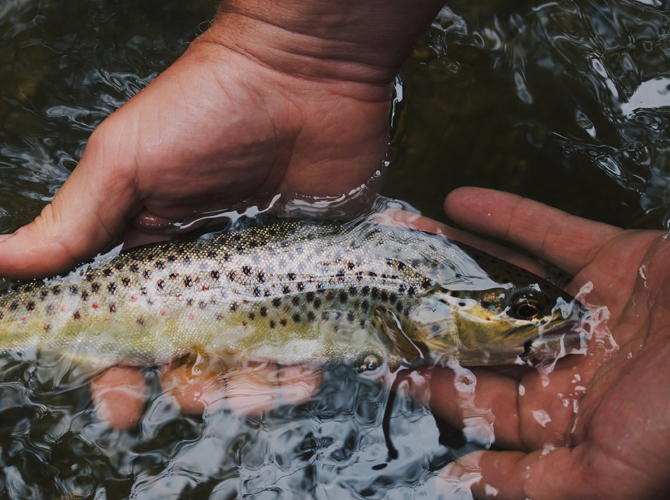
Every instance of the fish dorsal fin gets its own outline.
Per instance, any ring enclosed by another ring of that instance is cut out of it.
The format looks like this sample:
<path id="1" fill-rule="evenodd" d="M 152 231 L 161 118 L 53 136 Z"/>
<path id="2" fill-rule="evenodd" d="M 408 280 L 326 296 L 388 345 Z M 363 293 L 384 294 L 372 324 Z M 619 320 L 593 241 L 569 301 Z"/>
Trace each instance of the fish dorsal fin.
<path id="1" fill-rule="evenodd" d="M 406 365 L 422 364 L 426 358 L 426 345 L 413 339 L 404 331 L 402 324 L 398 317 L 390 310 L 384 308 L 380 308 L 375 311 L 375 318 L 379 328 L 390 342 Z"/>

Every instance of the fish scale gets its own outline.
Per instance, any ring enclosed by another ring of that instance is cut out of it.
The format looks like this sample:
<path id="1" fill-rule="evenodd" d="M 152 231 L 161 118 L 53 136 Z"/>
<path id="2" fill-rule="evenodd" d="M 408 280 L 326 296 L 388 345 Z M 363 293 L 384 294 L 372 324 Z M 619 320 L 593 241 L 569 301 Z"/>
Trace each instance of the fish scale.
<path id="1" fill-rule="evenodd" d="M 481 334 L 481 323 L 490 323 L 488 331 L 499 333 L 502 324 L 510 331 L 527 328 L 529 337 L 558 323 L 575 322 L 574 314 L 567 318 L 548 308 L 542 315 L 524 322 L 508 316 L 509 304 L 492 300 L 483 313 L 477 305 L 485 294 L 503 296 L 520 288 L 537 287 L 551 304 L 573 301 L 571 297 L 532 274 L 440 236 L 402 228 L 379 226 L 366 222 L 354 224 L 295 221 L 271 221 L 200 239 L 162 243 L 135 249 L 79 267 L 67 276 L 19 286 L 0 299 L 0 352 L 56 352 L 69 359 L 104 367 L 116 364 L 143 365 L 163 363 L 192 351 L 217 353 L 287 364 L 358 360 L 370 353 L 394 364 L 413 362 L 427 354 L 438 360 L 450 356 L 458 357 L 464 346 L 485 342 L 494 353 L 497 339 Z M 468 364 L 487 364 L 490 356 L 475 360 L 462 359 Z M 486 271 L 476 260 L 487 261 L 496 273 Z"/>

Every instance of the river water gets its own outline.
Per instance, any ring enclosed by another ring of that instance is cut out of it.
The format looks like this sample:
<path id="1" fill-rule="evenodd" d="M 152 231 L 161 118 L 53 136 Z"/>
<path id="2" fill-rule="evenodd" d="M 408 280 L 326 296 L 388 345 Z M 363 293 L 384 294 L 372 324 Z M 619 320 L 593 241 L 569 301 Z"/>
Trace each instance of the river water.
<path id="1" fill-rule="evenodd" d="M 450 0 L 397 78 L 389 173 L 384 195 L 406 201 L 429 216 L 443 220 L 442 201 L 449 191 L 464 184 L 492 187 L 531 197 L 575 214 L 627 227 L 670 228 L 670 4 L 661 1 L 599 0 Z M 389 430 L 400 456 L 389 463 L 382 422 L 390 392 L 342 365 L 328 368 L 322 390 L 311 401 L 248 418 L 223 410 L 204 417 L 179 414 L 160 393 L 156 368 L 145 369 L 149 390 L 146 414 L 137 430 L 110 431 L 97 421 L 87 387 L 51 394 L 33 390 L 30 365 L 2 359 L 0 371 L 0 500 L 24 498 L 256 498 L 433 498 L 433 476 L 448 462 L 478 447 L 435 419 L 426 408 L 400 396 L 394 401 Z M 176 59 L 194 37 L 205 30 L 215 10 L 214 1 L 145 0 L 4 0 L 0 5 L 0 232 L 10 232 L 34 218 L 72 171 L 93 128 Z"/>

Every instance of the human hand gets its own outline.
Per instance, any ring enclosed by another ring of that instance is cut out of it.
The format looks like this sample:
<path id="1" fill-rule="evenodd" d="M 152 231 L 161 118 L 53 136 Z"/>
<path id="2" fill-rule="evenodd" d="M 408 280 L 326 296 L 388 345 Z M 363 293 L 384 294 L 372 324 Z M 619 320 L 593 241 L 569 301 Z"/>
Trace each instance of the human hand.
<path id="1" fill-rule="evenodd" d="M 196 40 L 176 63 L 97 127 L 89 140 L 80 163 L 54 199 L 35 221 L 9 237 L 0 237 L 0 277 L 31 278 L 62 273 L 99 252 L 122 233 L 128 221 L 145 229 L 154 229 L 230 207 L 241 201 L 263 205 L 276 195 L 339 196 L 366 183 L 382 165 L 387 146 L 392 79 L 415 42 L 438 12 L 442 2 L 431 0 L 416 6 L 409 0 L 346 0 L 337 4 L 312 0 L 287 0 L 280 2 L 259 2 L 255 0 L 226 0 L 209 30 Z"/>
<path id="2" fill-rule="evenodd" d="M 446 467 L 440 474 L 445 494 L 471 489 L 476 498 L 549 500 L 667 498 L 670 489 L 670 393 L 667 382 L 670 378 L 670 266 L 670 242 L 666 233 L 654 231 L 625 230 L 571 216 L 533 201 L 495 191 L 467 188 L 452 192 L 444 204 L 449 216 L 464 227 L 513 243 L 576 276 L 567 291 L 575 294 L 590 281 L 594 289 L 585 297 L 590 304 L 608 307 L 594 312 L 592 338 L 586 356 L 569 356 L 558 361 L 551 372 L 528 368 L 521 373 L 472 368 L 474 378 L 445 369 L 434 369 L 431 375 L 431 405 L 435 413 L 462 429 L 476 420 L 488 419 L 497 447 L 512 451 L 477 451 Z"/>

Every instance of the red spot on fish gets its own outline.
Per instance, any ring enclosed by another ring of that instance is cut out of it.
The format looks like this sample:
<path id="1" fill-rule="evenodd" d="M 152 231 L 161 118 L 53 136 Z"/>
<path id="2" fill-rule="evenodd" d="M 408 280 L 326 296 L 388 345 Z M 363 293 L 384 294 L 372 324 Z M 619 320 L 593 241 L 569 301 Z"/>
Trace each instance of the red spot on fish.
<path id="1" fill-rule="evenodd" d="M 189 320 L 193 320 L 194 318 L 195 317 L 191 314 L 189 314 L 188 317 Z"/>
<path id="2" fill-rule="evenodd" d="M 22 318 L 22 323 L 26 324 L 27 322 L 27 318 L 25 317 Z"/>
<path id="3" fill-rule="evenodd" d="M 210 287 L 207 285 L 203 285 L 202 288 L 203 291 L 205 291 L 209 290 Z"/>
<path id="4" fill-rule="evenodd" d="M 99 308 L 99 305 L 97 303 L 93 303 L 92 306 L 92 308 L 97 309 Z"/>
<path id="5" fill-rule="evenodd" d="M 64 306 L 61 306 L 60 310 L 61 312 L 65 312 L 67 311 L 67 307 L 63 305 Z"/>
<path id="6" fill-rule="evenodd" d="M 138 299 L 137 298 L 136 296 L 131 296 L 131 301 L 134 302 Z"/>
<path id="7" fill-rule="evenodd" d="M 165 316 L 168 314 L 164 311 L 162 311 L 160 312 L 161 316 Z"/>

